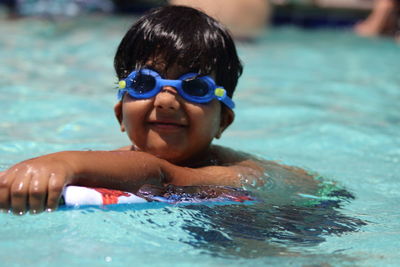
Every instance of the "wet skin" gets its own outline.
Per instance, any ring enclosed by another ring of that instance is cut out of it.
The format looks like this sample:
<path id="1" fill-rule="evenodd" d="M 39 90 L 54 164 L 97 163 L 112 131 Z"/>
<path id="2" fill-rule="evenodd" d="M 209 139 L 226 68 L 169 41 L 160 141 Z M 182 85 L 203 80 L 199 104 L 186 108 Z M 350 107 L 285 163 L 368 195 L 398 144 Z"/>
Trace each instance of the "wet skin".
<path id="1" fill-rule="evenodd" d="M 138 150 L 147 152 L 176 164 L 183 165 L 191 165 L 192 161 L 197 161 L 208 154 L 211 142 L 216 137 L 218 138 L 233 120 L 233 112 L 225 108 L 223 113 L 222 105 L 219 101 L 215 99 L 209 103 L 203 104 L 192 103 L 185 100 L 177 93 L 176 89 L 170 86 L 165 86 L 155 97 L 148 99 L 134 99 L 127 94 L 124 96 L 123 101 L 116 104 L 115 109 L 115 113 L 121 124 L 121 129 L 127 132 L 130 139 Z M 163 77 L 167 79 L 177 79 L 190 71 L 175 65 L 168 69 Z M 162 69 L 153 66 L 149 66 L 158 72 L 163 73 Z"/>

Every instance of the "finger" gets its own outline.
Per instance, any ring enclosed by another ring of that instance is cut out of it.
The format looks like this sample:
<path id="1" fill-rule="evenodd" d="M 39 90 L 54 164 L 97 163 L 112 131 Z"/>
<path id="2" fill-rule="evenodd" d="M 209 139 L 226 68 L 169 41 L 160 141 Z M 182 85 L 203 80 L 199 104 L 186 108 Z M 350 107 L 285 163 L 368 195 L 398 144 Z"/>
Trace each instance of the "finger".
<path id="1" fill-rule="evenodd" d="M 64 177 L 62 174 L 58 174 L 52 173 L 49 180 L 48 185 L 47 207 L 48 212 L 49 211 L 53 211 L 58 208 L 58 206 L 61 196 L 64 185 L 64 181 L 65 181 Z"/>
<path id="2" fill-rule="evenodd" d="M 10 209 L 11 205 L 10 200 L 11 202 L 10 195 L 10 188 L 15 178 L 15 172 L 9 171 L 7 172 L 3 172 L 0 176 L 0 210 L 4 211 L 8 211 Z"/>
<path id="3" fill-rule="evenodd" d="M 27 208 L 28 200 L 28 195 L 32 174 L 30 173 L 26 173 L 16 172 L 16 177 L 11 187 L 10 195 L 11 199 L 11 204 L 12 212 L 17 215 L 22 215 L 26 212 Z"/>
<path id="4" fill-rule="evenodd" d="M 33 175 L 30 182 L 29 193 L 29 208 L 30 212 L 34 214 L 39 213 L 43 211 L 46 205 L 46 199 L 48 187 L 48 177 L 45 177 L 37 175 Z"/>

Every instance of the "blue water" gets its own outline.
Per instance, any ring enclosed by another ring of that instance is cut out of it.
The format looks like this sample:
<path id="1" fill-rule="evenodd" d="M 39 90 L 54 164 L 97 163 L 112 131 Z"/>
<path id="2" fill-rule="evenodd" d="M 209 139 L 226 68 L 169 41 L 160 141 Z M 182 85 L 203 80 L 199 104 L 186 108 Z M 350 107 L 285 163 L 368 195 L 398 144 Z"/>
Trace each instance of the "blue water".
<path id="1" fill-rule="evenodd" d="M 279 266 L 396 266 L 400 260 L 398 245 L 400 241 L 400 167 L 400 46 L 387 39 L 360 39 L 349 32 L 328 30 L 308 32 L 293 28 L 281 28 L 270 31 L 256 43 L 239 45 L 239 51 L 245 65 L 245 71 L 235 95 L 237 105 L 235 122 L 218 143 L 317 173 L 344 188 L 341 202 L 322 202 L 318 205 L 287 205 L 277 199 L 291 198 L 280 191 L 279 180 L 264 190 L 265 202 L 248 204 L 198 205 L 177 206 L 155 203 L 103 208 L 63 209 L 50 214 L 15 216 L 0 213 L 0 261 L 7 266 L 37 265 L 42 266 L 84 264 L 100 266 L 129 264 L 138 265 L 216 266 L 222 265 L 245 266 L 273 264 Z M 127 138 L 120 132 L 112 110 L 115 100 L 115 78 L 112 67 L 113 54 L 120 39 L 133 20 L 132 17 L 88 17 L 54 22 L 29 19 L 12 22 L 0 19 L 0 171 L 26 158 L 61 150 L 112 149 L 128 144 Z"/>

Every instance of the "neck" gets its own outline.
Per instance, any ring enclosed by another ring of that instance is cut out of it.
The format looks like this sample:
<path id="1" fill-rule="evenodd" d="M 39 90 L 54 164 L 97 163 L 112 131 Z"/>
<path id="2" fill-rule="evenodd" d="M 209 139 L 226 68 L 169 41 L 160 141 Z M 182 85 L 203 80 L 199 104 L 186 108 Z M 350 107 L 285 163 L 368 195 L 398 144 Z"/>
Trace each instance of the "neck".
<path id="1" fill-rule="evenodd" d="M 193 168 L 198 168 L 208 166 L 218 165 L 219 161 L 217 155 L 213 146 L 211 145 L 204 150 L 183 161 L 176 163 L 180 166 L 188 167 Z"/>

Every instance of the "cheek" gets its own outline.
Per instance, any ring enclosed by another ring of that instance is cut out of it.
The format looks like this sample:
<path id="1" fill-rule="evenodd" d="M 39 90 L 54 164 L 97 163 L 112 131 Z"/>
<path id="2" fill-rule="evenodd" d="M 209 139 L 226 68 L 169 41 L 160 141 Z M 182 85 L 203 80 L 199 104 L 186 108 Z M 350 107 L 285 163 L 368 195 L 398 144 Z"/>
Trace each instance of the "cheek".
<path id="1" fill-rule="evenodd" d="M 148 104 L 146 101 L 125 101 L 122 110 L 123 117 L 122 118 L 122 124 L 124 125 L 126 132 L 127 130 L 128 135 L 131 135 L 143 127 L 144 116 L 146 116 L 146 112 Z"/>
<path id="2" fill-rule="evenodd" d="M 220 127 L 221 113 L 220 107 L 218 102 L 206 107 L 205 107 L 201 109 L 196 112 L 194 117 L 195 117 L 194 121 L 197 123 L 197 127 L 195 127 L 198 133 L 200 133 L 203 135 L 210 136 L 210 138 L 214 138 Z"/>

